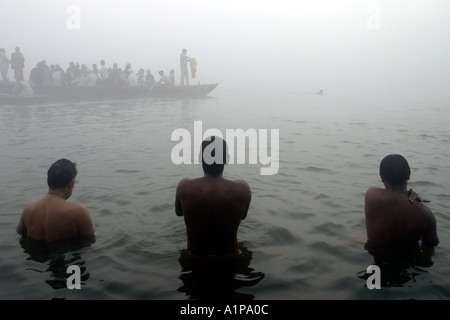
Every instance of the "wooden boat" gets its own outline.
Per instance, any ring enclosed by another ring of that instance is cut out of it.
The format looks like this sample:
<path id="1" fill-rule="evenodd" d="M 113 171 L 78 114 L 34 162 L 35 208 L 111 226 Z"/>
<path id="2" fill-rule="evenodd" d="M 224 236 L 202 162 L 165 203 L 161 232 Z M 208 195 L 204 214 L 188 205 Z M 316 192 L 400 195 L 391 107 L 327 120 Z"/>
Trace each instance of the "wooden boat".
<path id="1" fill-rule="evenodd" d="M 22 106 L 36 104 L 41 104 L 50 102 L 50 100 L 48 96 L 36 95 L 38 96 L 30 97 L 26 97 L 18 95 L 10 94 L 1 94 L 0 97 L 0 106 L 5 105 Z"/>
<path id="2" fill-rule="evenodd" d="M 104 86 L 100 85 L 96 86 L 32 86 L 36 97 L 30 98 L 21 97 L 18 95 L 10 94 L 15 86 L 15 82 L 0 82 L 0 105 L 9 104 L 24 104 L 43 103 L 74 101 L 99 100 L 109 100 L 140 99 L 153 97 L 180 98 L 197 98 L 206 96 L 219 85 L 219 83 L 202 85 L 180 86 L 164 86 L 154 85 L 153 87 L 139 86 Z"/>

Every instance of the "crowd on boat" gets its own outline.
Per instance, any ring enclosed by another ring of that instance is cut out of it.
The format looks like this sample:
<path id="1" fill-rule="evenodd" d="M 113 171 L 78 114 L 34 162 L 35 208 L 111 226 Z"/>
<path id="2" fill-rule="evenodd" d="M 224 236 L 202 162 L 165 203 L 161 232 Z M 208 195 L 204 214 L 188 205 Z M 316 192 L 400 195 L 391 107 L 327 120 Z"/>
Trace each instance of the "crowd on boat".
<path id="1" fill-rule="evenodd" d="M 80 64 L 77 62 L 70 62 L 68 67 L 65 71 L 60 64 L 49 64 L 44 60 L 39 62 L 31 71 L 29 77 L 30 84 L 34 86 L 95 86 L 99 85 L 114 86 L 146 86 L 151 87 L 156 84 L 161 85 L 175 85 L 175 73 L 172 68 L 167 76 L 163 70 L 158 72 L 160 78 L 156 83 L 154 75 L 149 70 L 139 69 L 136 73 L 128 62 L 122 70 L 115 62 L 111 68 L 107 66 L 105 60 L 100 60 L 100 65 L 94 64 L 89 68 L 84 64 Z M 0 48 L 0 68 L 2 79 L 8 82 L 8 69 L 10 65 L 14 72 L 14 79 L 18 81 L 24 81 L 23 71 L 25 59 L 18 46 L 15 52 L 11 55 L 11 59 L 8 58 L 4 49 Z M 184 85 L 184 78 L 186 78 L 186 84 L 189 85 L 186 62 L 190 60 L 186 55 L 186 49 L 183 49 L 180 59 L 182 75 L 180 85 Z M 195 72 L 192 76 L 195 77 Z"/>
<path id="2" fill-rule="evenodd" d="M 98 85 L 119 86 L 153 86 L 155 83 L 154 75 L 148 70 L 141 69 L 137 72 L 134 71 L 130 63 L 126 64 L 125 68 L 119 68 L 117 63 L 114 63 L 112 67 L 107 67 L 105 61 L 101 60 L 99 68 L 95 63 L 90 69 L 84 64 L 80 64 L 77 62 L 70 62 L 69 67 L 65 70 L 58 64 L 48 66 L 45 60 L 40 62 L 31 70 L 29 79 L 33 85 L 42 86 L 94 86 Z M 175 81 L 169 83 L 164 81 L 164 84 L 174 84 Z"/>

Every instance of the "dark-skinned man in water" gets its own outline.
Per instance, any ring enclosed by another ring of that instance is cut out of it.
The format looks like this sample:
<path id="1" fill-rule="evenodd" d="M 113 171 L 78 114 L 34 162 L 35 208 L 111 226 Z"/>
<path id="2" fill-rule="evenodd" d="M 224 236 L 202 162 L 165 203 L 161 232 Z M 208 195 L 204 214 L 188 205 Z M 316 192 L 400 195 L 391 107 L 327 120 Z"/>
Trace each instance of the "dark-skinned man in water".
<path id="1" fill-rule="evenodd" d="M 90 216 L 87 210 L 83 205 L 66 201 L 71 197 L 75 182 L 75 178 L 77 174 L 76 164 L 66 159 L 60 159 L 51 165 L 47 174 L 47 182 L 49 190 L 46 196 L 39 200 L 35 200 L 28 203 L 23 212 L 16 231 L 35 240 L 53 241 L 71 238 L 78 236 L 89 238 L 93 238 L 95 230 Z"/>
<path id="2" fill-rule="evenodd" d="M 241 220 L 246 218 L 251 199 L 251 192 L 248 184 L 242 180 L 233 181 L 223 178 L 223 171 L 228 157 L 226 141 L 217 137 L 211 137 L 202 141 L 201 158 L 204 176 L 196 179 L 184 179 L 179 182 L 176 193 L 175 209 L 178 216 L 183 216 L 186 226 L 188 251 L 195 256 L 207 256 L 230 255 L 237 253 L 238 246 L 237 233 Z"/>
<path id="3" fill-rule="evenodd" d="M 411 253 L 421 240 L 422 244 L 432 248 L 439 243 L 436 227 L 436 220 L 430 209 L 423 204 L 423 202 L 430 202 L 420 198 L 411 189 L 407 191 L 407 181 L 409 180 L 411 172 L 408 162 L 403 156 L 397 154 L 393 154 L 385 157 L 380 164 L 380 177 L 386 188 L 371 188 L 366 192 L 365 201 L 365 211 L 367 235 L 368 242 L 366 242 L 365 249 L 372 253 L 387 252 L 385 253 L 404 254 Z"/>

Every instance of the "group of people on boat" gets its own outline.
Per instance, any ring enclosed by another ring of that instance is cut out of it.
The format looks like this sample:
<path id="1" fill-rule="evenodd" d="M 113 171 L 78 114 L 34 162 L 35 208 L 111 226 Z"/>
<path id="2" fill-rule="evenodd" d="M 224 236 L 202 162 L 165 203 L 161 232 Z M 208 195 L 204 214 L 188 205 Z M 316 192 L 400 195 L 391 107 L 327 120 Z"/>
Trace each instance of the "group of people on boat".
<path id="1" fill-rule="evenodd" d="M 98 85 L 119 86 L 153 86 L 156 80 L 150 70 L 140 69 L 137 73 L 133 71 L 130 63 L 127 63 L 124 69 L 118 67 L 118 63 L 114 63 L 112 67 L 107 67 L 105 60 L 101 60 L 99 68 L 95 63 L 90 69 L 84 64 L 80 64 L 77 62 L 70 62 L 66 71 L 58 64 L 49 66 L 45 61 L 38 62 L 36 67 L 31 70 L 30 76 L 30 80 L 33 85 L 40 86 L 94 86 Z"/>
<path id="2" fill-rule="evenodd" d="M 90 69 L 84 64 L 69 62 L 69 67 L 65 70 L 58 64 L 49 64 L 44 60 L 37 63 L 30 73 L 29 78 L 31 85 L 36 86 L 94 86 L 98 85 L 117 86 L 147 86 L 151 87 L 156 84 L 159 85 L 175 85 L 175 72 L 173 68 L 167 76 L 162 69 L 158 72 L 160 79 L 156 82 L 154 76 L 150 70 L 139 69 L 136 73 L 129 62 L 124 68 L 119 68 L 118 64 L 114 63 L 112 67 L 107 66 L 105 60 L 101 60 L 99 68 L 95 63 Z M 11 60 L 7 56 L 4 48 L 0 48 L 0 68 L 2 79 L 9 82 L 8 73 L 9 65 L 14 71 L 14 79 L 17 81 L 24 81 L 23 71 L 25 59 L 18 46 L 15 51 L 11 56 Z M 180 85 L 189 85 L 188 61 L 191 67 L 192 77 L 195 78 L 196 66 L 196 61 L 186 55 L 187 50 L 183 49 L 180 55 L 180 64 L 181 74 Z"/>

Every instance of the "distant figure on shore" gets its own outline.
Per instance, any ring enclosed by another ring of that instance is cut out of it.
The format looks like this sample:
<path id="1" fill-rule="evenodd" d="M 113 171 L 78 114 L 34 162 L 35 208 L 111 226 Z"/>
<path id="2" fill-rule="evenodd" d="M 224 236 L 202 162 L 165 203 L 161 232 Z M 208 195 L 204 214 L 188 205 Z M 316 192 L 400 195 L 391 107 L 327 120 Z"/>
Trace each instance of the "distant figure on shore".
<path id="1" fill-rule="evenodd" d="M 159 71 L 160 79 L 157 83 L 159 85 L 170 85 L 172 84 L 169 77 L 163 73 L 165 72 L 161 70 Z"/>
<path id="2" fill-rule="evenodd" d="M 93 237 L 95 230 L 90 216 L 87 210 L 83 205 L 66 201 L 72 194 L 75 183 L 75 178 L 77 174 L 76 164 L 66 159 L 60 159 L 51 165 L 47 174 L 47 181 L 49 188 L 47 195 L 39 200 L 32 201 L 25 207 L 16 230 L 17 232 L 36 240 L 53 241 L 80 236 Z"/>
<path id="3" fill-rule="evenodd" d="M 425 206 L 422 202 L 429 202 L 420 198 L 411 189 L 407 192 L 407 181 L 409 180 L 411 171 L 407 160 L 401 155 L 394 154 L 386 156 L 381 162 L 380 167 L 380 177 L 385 186 L 385 189 L 372 187 L 366 192 L 365 199 L 365 213 L 367 233 L 368 240 L 365 245 L 365 249 L 372 253 L 384 252 L 397 254 L 409 254 L 416 246 L 421 239 L 423 244 L 431 247 L 437 245 L 439 242 L 436 229 L 436 220 L 430 209 Z"/>
<path id="4" fill-rule="evenodd" d="M 175 85 L 175 74 L 173 69 L 170 70 L 169 79 L 172 85 Z"/>
<path id="5" fill-rule="evenodd" d="M 65 84 L 64 82 L 65 80 L 65 74 L 59 64 L 55 64 L 57 65 L 51 65 L 50 67 L 52 78 L 52 82 L 54 86 L 61 86 Z"/>
<path id="6" fill-rule="evenodd" d="M 23 72 L 25 59 L 23 55 L 20 51 L 20 47 L 16 46 L 15 51 L 11 56 L 11 67 L 14 71 L 14 79 L 20 81 L 24 80 Z"/>
<path id="7" fill-rule="evenodd" d="M 100 65 L 99 76 L 101 80 L 103 80 L 107 79 L 109 75 L 108 70 L 108 68 L 106 66 L 105 60 L 101 60 Z"/>
<path id="8" fill-rule="evenodd" d="M 180 64 L 181 74 L 180 85 L 183 86 L 185 85 L 185 81 L 186 79 L 186 84 L 189 85 L 189 81 L 188 64 L 190 58 L 186 55 L 187 53 L 187 49 L 182 49 L 182 51 L 180 55 Z"/>
<path id="9" fill-rule="evenodd" d="M 1 76 L 3 81 L 9 81 L 8 76 L 8 74 L 9 66 L 11 62 L 8 58 L 6 54 L 6 52 L 4 48 L 1 48 L 0 51 L 0 70 Z"/>
<path id="10" fill-rule="evenodd" d="M 145 73 L 144 69 L 139 69 L 138 73 L 137 74 L 137 85 L 140 86 L 144 86 L 145 84 Z"/>
<path id="11" fill-rule="evenodd" d="M 42 86 L 44 83 L 44 72 L 42 64 L 42 62 L 38 62 L 35 67 L 31 70 L 29 78 L 31 83 L 36 86 Z"/>
<path id="12" fill-rule="evenodd" d="M 246 218 L 251 200 L 251 191 L 248 184 L 242 180 L 233 181 L 223 178 L 223 170 L 228 158 L 227 145 L 223 139 L 214 136 L 202 141 L 201 158 L 204 176 L 196 179 L 184 179 L 179 182 L 176 193 L 175 209 L 177 216 L 184 216 L 187 234 L 187 244 L 189 252 L 194 256 L 227 255 L 236 255 L 238 247 L 237 234 L 241 220 Z"/>
<path id="13" fill-rule="evenodd" d="M 155 84 L 155 79 L 152 73 L 151 74 L 151 70 L 147 70 L 146 72 L 145 81 L 145 85 L 151 87 Z"/>

